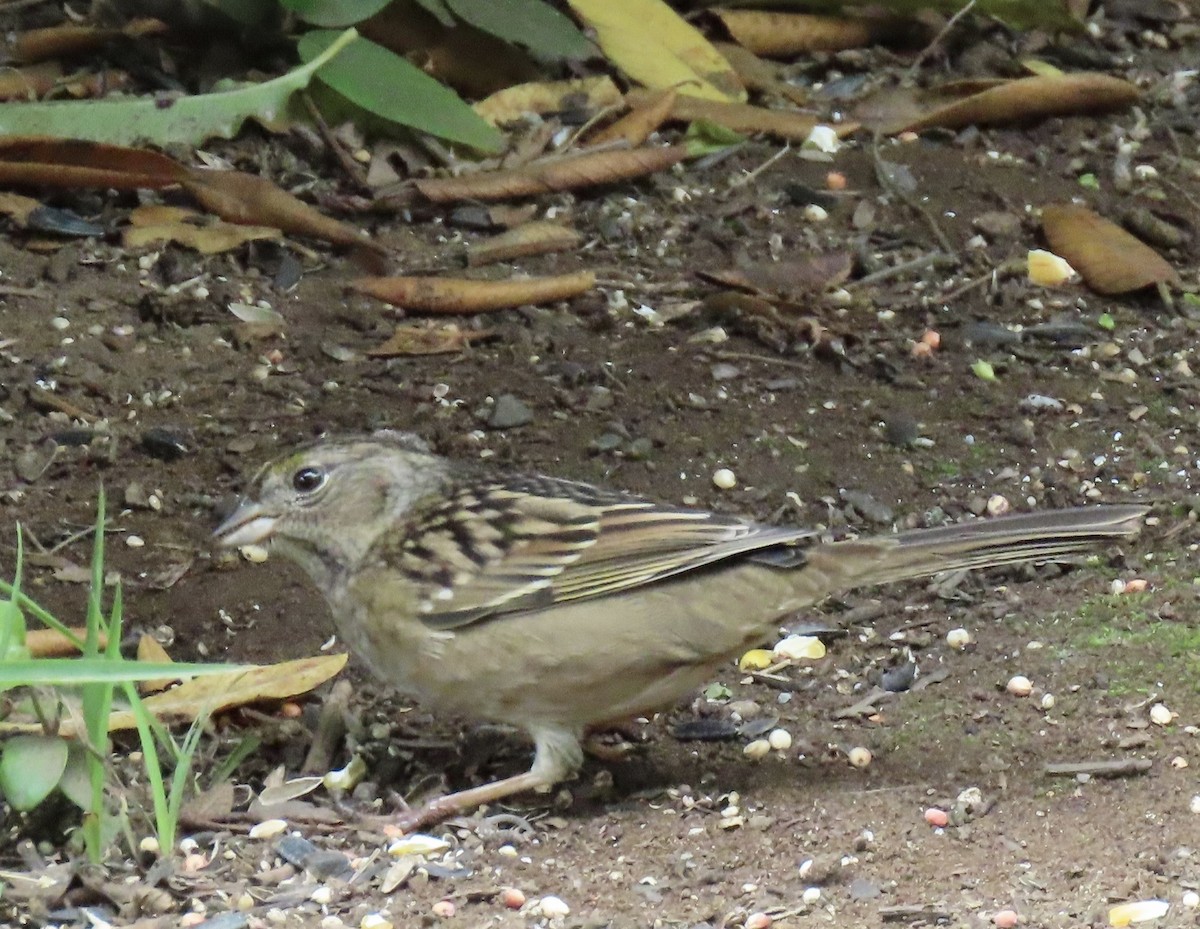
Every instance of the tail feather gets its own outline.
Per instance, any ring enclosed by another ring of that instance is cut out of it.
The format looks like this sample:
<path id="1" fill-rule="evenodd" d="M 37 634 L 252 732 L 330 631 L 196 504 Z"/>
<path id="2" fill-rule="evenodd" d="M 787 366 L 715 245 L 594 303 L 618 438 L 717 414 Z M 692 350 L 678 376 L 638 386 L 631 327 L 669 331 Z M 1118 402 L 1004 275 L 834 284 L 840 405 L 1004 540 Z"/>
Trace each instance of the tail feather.
<path id="1" fill-rule="evenodd" d="M 908 531 L 892 535 L 836 543 L 811 550 L 810 564 L 837 578 L 834 586 L 844 589 L 914 579 L 948 571 L 989 567 L 1028 561 L 1049 561 L 1096 547 L 1105 542 L 1130 536 L 1137 532 L 1148 508 L 1136 505 L 1113 505 L 1057 510 L 978 520 L 937 528 Z"/>

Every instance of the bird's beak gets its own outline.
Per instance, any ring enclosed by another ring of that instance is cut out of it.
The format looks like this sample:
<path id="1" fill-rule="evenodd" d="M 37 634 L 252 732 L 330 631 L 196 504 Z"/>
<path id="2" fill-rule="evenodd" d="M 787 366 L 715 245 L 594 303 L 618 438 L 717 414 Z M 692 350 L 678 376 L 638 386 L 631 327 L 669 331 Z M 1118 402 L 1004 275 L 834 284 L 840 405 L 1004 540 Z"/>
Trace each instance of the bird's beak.
<path id="1" fill-rule="evenodd" d="M 254 544 L 259 544 L 269 540 L 273 533 L 277 517 L 266 510 L 260 503 L 250 500 L 243 500 L 236 509 L 212 534 L 221 547 L 238 547 Z"/>

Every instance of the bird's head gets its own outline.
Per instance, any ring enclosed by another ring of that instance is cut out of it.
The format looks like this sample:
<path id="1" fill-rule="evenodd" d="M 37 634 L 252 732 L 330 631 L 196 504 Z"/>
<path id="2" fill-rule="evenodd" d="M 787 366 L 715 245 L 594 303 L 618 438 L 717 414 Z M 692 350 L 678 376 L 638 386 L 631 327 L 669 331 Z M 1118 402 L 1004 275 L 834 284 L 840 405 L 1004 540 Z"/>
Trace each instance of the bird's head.
<path id="1" fill-rule="evenodd" d="M 219 545 L 227 547 L 272 543 L 297 562 L 318 582 L 357 566 L 372 544 L 417 502 L 438 489 L 446 479 L 449 463 L 431 452 L 418 438 L 404 433 L 380 432 L 368 437 L 319 441 L 277 459 L 259 470 L 241 503 L 213 533 Z"/>

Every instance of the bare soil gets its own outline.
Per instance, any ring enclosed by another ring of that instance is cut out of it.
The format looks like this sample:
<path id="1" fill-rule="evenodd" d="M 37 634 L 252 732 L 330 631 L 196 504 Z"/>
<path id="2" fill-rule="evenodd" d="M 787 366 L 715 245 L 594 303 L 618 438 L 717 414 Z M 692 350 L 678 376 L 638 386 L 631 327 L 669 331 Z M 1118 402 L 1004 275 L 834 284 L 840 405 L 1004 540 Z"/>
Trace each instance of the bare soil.
<path id="1" fill-rule="evenodd" d="M 478 817 L 445 827 L 461 868 L 420 869 L 387 895 L 372 869 L 322 904 L 284 889 L 322 883 L 310 875 L 281 886 L 277 840 L 200 830 L 199 849 L 218 852 L 211 867 L 163 882 L 173 906 L 219 914 L 250 894 L 249 924 L 315 925 L 332 913 L 348 925 L 384 910 L 397 927 L 428 924 L 436 902 L 452 900 L 464 925 L 527 926 L 547 918 L 503 907 L 499 888 L 560 897 L 571 909 L 555 926 L 740 926 L 751 913 L 772 912 L 781 926 L 983 925 L 1009 907 L 1029 926 L 1104 926 L 1112 902 L 1159 897 L 1172 905 L 1161 925 L 1198 925 L 1184 895 L 1200 888 L 1200 665 L 1193 507 L 1200 445 L 1194 305 L 1168 309 L 1153 292 L 1104 299 L 1077 286 L 1045 291 L 997 268 L 1040 244 L 1032 208 L 1077 197 L 1115 219 L 1137 204 L 1161 212 L 1188 234 L 1181 246 L 1161 250 L 1197 290 L 1200 96 L 1191 82 L 1172 106 L 1152 91 L 1141 108 L 1149 131 L 1134 159 L 1158 172 L 1122 192 L 1110 180 L 1116 130 L 1133 126 L 1134 113 L 881 143 L 880 158 L 909 166 L 919 203 L 958 251 L 958 260 L 854 287 L 863 274 L 938 252 L 929 221 L 879 184 L 869 141 L 852 144 L 827 165 L 786 154 L 743 183 L 779 149 L 760 140 L 709 166 L 694 163 L 640 184 L 544 200 L 586 235 L 586 249 L 515 266 L 532 274 L 594 268 L 604 284 L 593 298 L 462 322 L 495 332 L 461 355 L 375 359 L 363 354 L 390 335 L 396 315 L 343 289 L 357 269 L 322 249 L 263 246 L 211 259 L 173 248 L 143 257 L 105 239 L 61 243 L 48 255 L 18 229 L 0 239 L 0 371 L 0 468 L 5 518 L 44 551 L 90 526 L 100 485 L 111 499 L 110 569 L 122 577 L 129 625 L 169 641 L 173 657 L 268 662 L 317 653 L 332 635 L 324 602 L 293 569 L 275 560 L 257 566 L 211 551 L 207 536 L 250 472 L 280 451 L 316 435 L 391 427 L 418 432 L 443 451 L 766 519 L 884 530 L 980 513 L 995 494 L 1016 509 L 1133 500 L 1155 503 L 1155 520 L 1139 540 L 1083 566 L 1026 568 L 858 594 L 790 622 L 839 630 L 825 659 L 765 681 L 728 669 L 720 678 L 746 716 L 776 716 L 795 744 L 756 763 L 743 756 L 744 730 L 723 741 L 681 741 L 678 729 L 731 721 L 730 700 L 697 699 L 644 727 L 648 740 L 627 762 L 594 763 L 557 795 L 514 802 L 522 821 Z M 528 755 L 518 736 L 425 715 L 352 669 L 352 710 L 379 795 L 418 797 L 524 769 Z M 717 291 L 696 272 L 840 250 L 856 257 L 847 303 L 806 296 L 806 312 L 836 340 L 813 349 L 802 325 L 785 338 L 750 319 L 706 318 L 694 302 Z M 353 217 L 412 269 L 455 270 L 464 245 L 483 237 L 428 209 L 412 217 Z M 297 774 L 317 712 L 317 696 L 299 721 L 244 713 L 221 723 L 208 755 L 219 756 L 249 729 L 265 744 L 233 777 L 255 789 L 277 764 Z M 61 617 L 81 617 L 86 588 L 71 578 L 90 558 L 86 536 L 34 561 L 25 587 Z M 1144 46 L 1132 28 L 1109 54 L 1116 70 L 1153 90 L 1196 61 L 1196 39 Z M 257 163 L 285 185 L 310 172 L 336 189 L 337 168 L 282 138 L 256 137 L 228 147 L 229 158 Z M 873 714 L 839 717 L 911 653 L 927 686 L 881 700 Z M 239 327 L 226 305 L 262 299 L 285 316 L 284 333 L 256 340 Z M 366 858 L 383 845 L 369 831 L 293 826 L 318 846 Z M 1047 763 L 1147 759 L 1149 770 L 1109 779 L 1047 776 Z M 848 178 L 824 222 L 807 220 L 797 184 L 821 191 L 832 168 Z M 75 209 L 115 222 L 133 198 L 58 196 Z M 528 405 L 532 421 L 510 429 L 487 425 L 502 394 Z M 95 894 L 77 896 L 123 926 L 138 920 L 137 906 Z M 13 924 L 84 924 L 66 900 L 58 917 L 18 908 Z M 846 56 L 817 73 L 891 67 L 883 58 Z M 284 291 L 273 283 L 284 258 L 302 265 L 299 283 Z M 1112 581 L 1148 580 L 1145 593 L 1111 595 Z M 711 476 L 719 466 L 735 471 L 737 488 L 718 491 Z M 931 329 L 941 346 L 926 358 L 911 349 Z M 925 822 L 928 807 L 953 811 L 947 829 Z M 679 318 L 658 326 L 634 310 L 642 305 Z M 1156 702 L 1179 715 L 1166 727 L 1149 721 Z M 1013 674 L 1033 682 L 1027 698 L 1005 691 Z M 960 626 L 974 643 L 956 652 L 945 638 Z M 846 760 L 856 746 L 874 756 L 862 770 Z M 0 541 L 6 573 L 14 552 L 11 528 Z M 995 382 L 971 371 L 978 358 L 994 364 Z M 1022 404 L 1032 394 L 1060 401 L 1053 410 Z M 852 221 L 863 202 L 876 212 L 868 227 Z M 32 825 L 9 816 L 10 841 Z M 1008 217 L 1002 229 L 978 222 L 987 213 Z M 1098 191 L 1078 184 L 1087 171 L 1101 179 Z M 954 812 L 969 787 L 982 799 Z"/>

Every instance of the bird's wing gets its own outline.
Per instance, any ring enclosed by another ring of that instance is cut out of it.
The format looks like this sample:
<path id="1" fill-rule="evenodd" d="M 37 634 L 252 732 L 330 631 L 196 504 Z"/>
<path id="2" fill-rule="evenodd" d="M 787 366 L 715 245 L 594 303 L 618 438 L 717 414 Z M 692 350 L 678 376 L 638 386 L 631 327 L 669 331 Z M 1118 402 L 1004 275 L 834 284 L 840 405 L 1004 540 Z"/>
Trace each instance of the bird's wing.
<path id="1" fill-rule="evenodd" d="M 452 629 L 488 617 L 614 593 L 661 580 L 729 558 L 779 546 L 792 546 L 812 535 L 806 530 L 772 527 L 700 511 L 658 505 L 644 499 L 558 479 L 535 477 L 471 484 L 415 510 L 400 531 L 389 535 L 375 553 L 375 559 L 403 572 L 416 587 L 422 620 L 437 628 Z"/>

